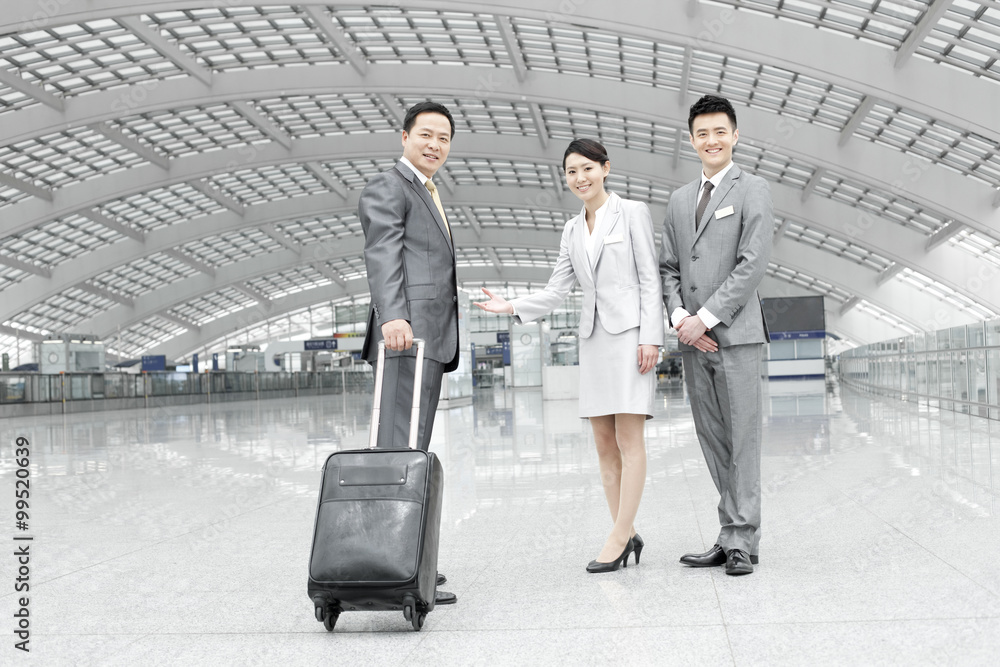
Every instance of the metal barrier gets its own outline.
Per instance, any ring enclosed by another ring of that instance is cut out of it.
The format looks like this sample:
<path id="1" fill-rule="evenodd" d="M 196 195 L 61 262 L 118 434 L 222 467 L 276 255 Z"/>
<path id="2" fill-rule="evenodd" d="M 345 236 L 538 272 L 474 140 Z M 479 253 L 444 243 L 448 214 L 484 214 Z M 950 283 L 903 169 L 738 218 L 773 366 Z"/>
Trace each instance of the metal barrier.
<path id="1" fill-rule="evenodd" d="M 44 375 L 37 373 L 0 373 L 0 405 L 47 403 L 123 399 L 136 399 L 145 400 L 162 397 L 202 397 L 207 402 L 224 397 L 267 398 L 274 394 L 297 395 L 301 392 L 311 393 L 371 392 L 373 384 L 371 368 L 366 365 L 353 369 L 339 369 L 321 372 L 245 373 L 231 372 L 188 373 L 178 372 L 147 372 L 140 374 L 106 373 L 64 373 L 57 375 Z"/>
<path id="2" fill-rule="evenodd" d="M 875 394 L 924 403 L 931 407 L 976 415 L 992 419 L 1000 419 L 1000 319 L 895 339 L 852 349 L 841 354 L 839 360 L 839 376 L 844 384 Z"/>

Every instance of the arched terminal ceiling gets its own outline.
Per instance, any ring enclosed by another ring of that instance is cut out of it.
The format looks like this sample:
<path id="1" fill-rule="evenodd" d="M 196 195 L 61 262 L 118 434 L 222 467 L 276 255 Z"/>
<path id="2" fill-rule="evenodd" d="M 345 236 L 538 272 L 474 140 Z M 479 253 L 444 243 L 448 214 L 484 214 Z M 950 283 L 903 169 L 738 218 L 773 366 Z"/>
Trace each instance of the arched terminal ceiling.
<path id="1" fill-rule="evenodd" d="M 813 175 L 819 168 L 832 175 L 849 176 L 866 187 L 905 196 L 918 204 L 988 234 L 1000 235 L 1000 209 L 993 206 L 995 191 L 990 185 L 875 143 L 856 140 L 841 144 L 843 135 L 823 127 L 752 108 L 738 110 L 744 134 L 740 141 L 767 152 L 775 152 Z M 242 73 L 236 88 L 217 97 L 215 92 L 191 99 L 178 96 L 192 81 L 164 82 L 144 98 L 144 102 L 121 119 L 164 109 L 184 108 L 212 102 L 235 102 L 258 99 L 279 90 L 282 95 L 311 95 L 334 87 L 345 95 L 396 88 L 398 97 L 419 97 L 429 89 L 439 90 L 440 97 L 477 100 L 473 93 L 483 77 L 472 68 L 379 66 L 363 77 L 346 68 L 330 74 L 314 67 L 295 74 L 297 85 L 288 83 L 288 74 L 278 69 Z M 629 99 L 629 108 L 623 118 L 661 124 L 676 135 L 666 143 L 672 161 L 674 153 L 689 155 L 692 150 L 684 135 L 676 148 L 676 138 L 686 125 L 686 109 L 663 104 L 661 91 L 625 83 L 600 80 L 587 81 L 587 86 L 572 86 L 564 94 L 554 93 L 568 77 L 541 73 L 531 82 L 519 83 L 516 92 L 493 92 L 481 99 L 566 107 L 618 114 L 620 107 L 595 101 Z M 71 196 L 74 186 L 64 186 L 52 192 L 51 201 L 36 197 L 20 200 L 7 215 L 13 233 L 112 196 L 109 186 L 95 187 L 93 180 L 75 186 L 75 192 L 87 192 L 87 197 Z M 209 157 L 201 167 L 197 156 L 169 159 L 161 155 L 162 164 L 147 163 L 109 180 L 121 186 L 145 172 L 145 182 L 172 183 L 222 172 L 227 163 L 220 165 Z M 283 139 L 228 160 L 239 168 L 276 161 L 308 159 L 316 139 L 296 140 L 284 134 Z M 61 123 L 88 127 L 115 118 L 114 104 L 120 92 L 98 93 L 90 102 L 96 111 Z M 378 145 L 368 133 L 323 139 L 345 142 L 344 154 L 356 154 L 358 144 Z M 563 143 L 546 138 L 545 158 L 558 164 Z M 459 143 L 455 154 L 472 154 Z M 52 132 L 59 125 L 45 127 L 42 132 Z M 10 128 L 0 129 L 1 138 Z"/>
<path id="2" fill-rule="evenodd" d="M 807 246 L 784 244 L 776 248 L 772 258 L 774 263 L 807 273 L 864 299 L 920 329 L 926 328 L 923 321 L 933 317 L 956 323 L 967 323 L 972 320 L 955 306 L 935 299 L 921 290 L 902 282 L 886 283 L 877 289 L 875 275 L 859 270 L 852 262 Z M 250 262 L 237 262 L 223 267 L 212 275 L 198 273 L 144 295 L 141 303 L 116 305 L 79 324 L 82 330 L 95 332 L 103 338 L 111 338 L 119 328 L 123 329 L 208 294 L 216 293 L 227 287 L 242 285 L 255 279 L 313 264 L 309 247 L 271 252 Z M 498 280 L 508 269 L 502 264 L 489 268 L 460 265 L 458 273 L 461 283 L 474 286 L 477 280 Z M 560 232 L 521 233 L 515 245 L 519 249 L 547 250 L 557 246 Z M 461 238 L 472 236 L 463 230 L 463 234 L 455 233 L 463 248 L 495 248 L 509 242 L 503 232 L 485 231 L 476 239 Z M 357 257 L 363 249 L 363 238 L 353 237 L 340 242 L 337 250 L 327 259 L 332 265 L 351 257 Z M 368 289 L 367 282 L 359 278 L 339 286 L 327 285 L 334 297 L 366 295 Z M 288 296 L 268 301 L 259 314 L 265 316 L 275 308 L 286 308 L 277 304 Z"/>
<path id="3" fill-rule="evenodd" d="M 357 191 L 342 196 L 328 193 L 292 198 L 247 207 L 243 213 L 232 210 L 154 230 L 138 239 L 126 239 L 55 267 L 50 277 L 40 276 L 25 279 L 24 286 L 0 308 L 0 319 L 5 319 L 65 289 L 142 256 L 203 238 L 252 227 L 329 213 L 356 210 Z M 945 243 L 927 252 L 926 239 L 919 232 L 873 218 L 860 218 L 852 207 L 832 199 L 813 197 L 802 202 L 802 189 L 781 183 L 771 185 L 776 214 L 844 238 L 849 242 L 874 251 L 902 265 L 917 268 L 934 279 L 1000 313 L 1000 298 L 985 291 L 979 277 L 985 266 Z M 243 169 L 283 163 L 289 160 L 306 163 L 334 159 L 381 158 L 390 160 L 398 155 L 395 136 L 350 136 L 297 142 L 290 151 L 276 144 L 265 145 L 247 160 L 242 147 L 177 159 L 174 164 L 182 177 L 166 180 L 155 166 L 135 168 L 125 174 L 109 176 L 65 188 L 80 195 L 62 211 L 50 213 L 50 217 L 92 207 L 172 182 L 180 183 L 226 171 L 227 165 L 240 161 Z M 573 211 L 577 201 L 562 188 L 501 187 L 458 185 L 448 197 L 449 206 L 499 205 L 522 208 L 552 208 L 557 211 Z M 452 158 L 459 159 L 464 153 L 487 159 L 520 160 L 543 169 L 559 160 L 557 147 L 543 148 L 534 138 L 506 137 L 501 147 L 494 137 L 476 133 L 457 141 Z M 685 160 L 675 168 L 662 157 L 642 150 L 612 149 L 614 173 L 638 178 L 654 172 L 660 181 L 674 187 L 688 180 L 693 163 Z M 653 212 L 659 222 L 666 208 L 653 203 Z M 376 142 L 389 147 L 374 151 L 370 146 Z M 500 243 L 521 242 L 514 237 Z"/>
<path id="4" fill-rule="evenodd" d="M 375 6 L 375 12 L 401 8 L 487 16 L 522 17 L 566 27 L 581 27 L 618 33 L 655 42 L 666 42 L 696 49 L 713 50 L 731 57 L 746 58 L 781 67 L 793 66 L 797 70 L 824 80 L 927 112 L 931 116 L 976 129 L 988 136 L 998 131 L 991 109 L 1000 108 L 1000 90 L 996 86 L 983 88 L 975 80 L 920 58 L 909 58 L 901 63 L 897 51 L 837 35 L 835 25 L 825 25 L 822 32 L 798 24 L 691 0 L 668 2 L 649 0 L 629 3 L 629 7 L 614 3 L 579 0 L 509 0 L 487 3 L 452 0 L 395 0 L 383 8 Z M 53 27 L 70 23 L 182 10 L 206 9 L 204 0 L 55 0 L 50 6 L 6 0 L 0 6 L 6 9 L 0 23 L 0 34 Z M 357 3 L 326 0 L 300 0 L 294 6 L 328 8 L 357 7 Z M 252 4 L 226 1 L 208 6 L 215 9 L 235 8 Z M 841 3 L 814 1 L 797 4 L 823 7 Z M 345 36 L 343 44 L 357 47 L 358 43 Z M 921 26 L 916 22 L 911 30 L 919 36 Z"/>
<path id="5" fill-rule="evenodd" d="M 723 29 L 717 39 L 690 44 L 691 50 L 684 52 L 684 68 L 691 68 L 692 54 L 717 52 L 732 57 L 750 59 L 770 66 L 782 66 L 850 88 L 871 99 L 859 103 L 853 118 L 848 118 L 840 132 L 818 123 L 807 123 L 787 114 L 782 116 L 756 108 L 738 108 L 742 127 L 768 128 L 769 132 L 758 133 L 764 140 L 743 139 L 748 153 L 778 153 L 790 159 L 801 172 L 813 171 L 806 184 L 783 181 L 779 175 L 772 184 L 778 213 L 800 224 L 828 233 L 832 239 L 837 235 L 893 261 L 895 267 L 876 277 L 874 289 L 869 286 L 856 298 L 876 304 L 890 292 L 899 292 L 892 273 L 906 267 L 944 285 L 965 298 L 983 300 L 982 288 L 983 278 L 997 271 L 987 259 L 971 259 L 965 254 L 966 262 L 958 262 L 965 270 L 953 271 L 955 253 L 964 254 L 953 243 L 946 243 L 949 236 L 971 228 L 980 234 L 979 243 L 990 245 L 989 237 L 996 229 L 996 198 L 990 186 L 992 158 L 989 154 L 978 157 L 981 161 L 967 167 L 975 170 L 973 178 L 965 178 L 954 172 L 945 155 L 937 164 L 912 160 L 912 155 L 925 155 L 925 147 L 906 145 L 893 146 L 892 141 L 867 138 L 862 128 L 865 114 L 876 117 L 881 103 L 886 102 L 951 123 L 995 139 L 996 129 L 984 119 L 975 119 L 982 107 L 970 111 L 964 102 L 988 100 L 996 95 L 996 84 L 979 82 L 932 63 L 911 58 L 897 68 L 893 62 L 888 70 L 879 61 L 852 73 L 841 71 L 843 64 L 869 48 L 890 54 L 885 48 L 845 41 L 841 35 L 828 35 L 783 22 L 757 17 L 738 16 L 738 25 L 722 10 L 691 3 L 683 13 L 704 27 L 717 20 L 725 28 L 740 27 L 740 31 Z M 7 207 L 12 232 L 32 230 L 63 215 L 106 202 L 108 195 L 124 191 L 104 184 L 134 179 L 140 192 L 169 183 L 189 183 L 200 177 L 210 178 L 234 169 L 294 163 L 299 164 L 334 159 L 335 155 L 324 156 L 300 147 L 307 142 L 291 138 L 269 123 L 267 116 L 246 103 L 258 101 L 275 90 L 266 86 L 277 74 L 295 82 L 295 92 L 318 95 L 323 82 L 310 83 L 318 68 L 303 68 L 280 70 L 258 70 L 240 73 L 203 70 L 185 78 L 159 82 L 154 87 L 134 83 L 127 89 L 132 96 L 123 98 L 131 102 L 140 99 L 134 93 L 141 90 L 143 109 L 175 109 L 199 100 L 203 103 L 225 101 L 241 106 L 246 116 L 258 115 L 258 124 L 272 143 L 253 147 L 254 159 L 204 172 L 187 171 L 200 157 L 167 158 L 154 146 L 132 145 L 138 155 L 144 157 L 146 166 L 134 162 L 116 176 L 101 176 L 76 186 L 64 185 L 48 189 L 22 180 L 14 186 L 31 195 Z M 536 139 L 518 144 L 525 149 L 515 156 L 504 151 L 513 139 L 507 134 L 473 135 L 481 154 L 495 159 L 522 160 L 528 157 L 537 164 L 558 161 L 562 139 L 549 137 L 543 108 L 560 103 L 609 114 L 612 110 L 588 100 L 627 99 L 636 101 L 637 111 L 628 111 L 630 117 L 662 125 L 667 129 L 684 127 L 683 106 L 697 92 L 692 88 L 684 92 L 684 80 L 690 73 L 683 74 L 679 88 L 673 92 L 675 107 L 662 105 L 663 94 L 670 96 L 670 89 L 647 87 L 635 84 L 544 73 L 523 65 L 515 78 L 508 77 L 511 90 L 505 93 L 491 78 L 484 79 L 474 68 L 372 64 L 354 56 L 353 67 L 336 68 L 327 78 L 327 91 L 334 82 L 337 90 L 374 91 L 373 86 L 386 86 L 385 96 L 417 96 L 416 89 L 425 96 L 432 90 L 434 96 L 465 98 L 474 82 L 488 90 L 488 99 L 517 103 L 520 92 L 521 101 L 531 105 Z M 676 14 L 680 11 L 675 3 L 663 3 L 669 10 L 652 3 L 646 16 L 670 21 L 670 29 L 651 35 L 649 19 L 641 26 L 623 27 L 621 16 L 605 16 L 613 12 L 604 7 L 595 16 L 582 11 L 571 20 L 522 3 L 507 3 L 488 7 L 467 3 L 414 3 L 405 3 L 404 9 L 452 8 L 457 12 L 483 11 L 499 25 L 507 24 L 509 40 L 503 45 L 520 44 L 516 22 L 517 17 L 547 20 L 557 31 L 581 25 L 603 30 L 618 28 L 626 41 L 637 36 L 678 43 L 676 38 L 694 34 L 692 25 L 683 23 Z M 29 288 L 36 305 L 59 291 L 103 272 L 113 271 L 122 263 L 106 251 L 106 247 L 129 246 L 151 241 L 160 230 L 154 228 L 148 233 L 137 231 L 136 226 L 106 220 L 107 228 L 125 233 L 116 242 L 70 261 L 41 267 L 19 258 L 13 253 L 0 253 L 0 263 L 36 276 L 25 279 L 24 286 Z M 0 135 L 15 138 L 38 137 L 57 127 L 85 126 L 119 120 L 123 117 L 119 108 L 109 115 L 114 91 L 71 96 L 61 99 L 33 91 L 46 107 L 37 105 L 5 114 L 5 129 Z M 819 191 L 838 178 L 838 172 L 855 178 L 866 188 L 904 194 L 907 199 L 930 209 L 937 209 L 937 222 L 930 224 L 922 240 L 920 232 L 881 220 L 871 220 L 871 215 L 853 210 L 834 195 L 818 197 Z M 671 155 L 666 168 L 667 176 L 660 176 L 665 167 L 653 160 L 664 156 L 636 150 L 616 149 L 608 142 L 613 156 L 624 155 L 616 164 L 641 165 L 634 172 L 668 184 L 666 191 L 689 178 L 694 163 L 678 162 L 679 153 Z M 123 4 L 92 2 L 86 6 L 90 19 L 107 10 L 107 16 L 131 16 L 140 9 L 159 12 L 193 6 L 197 3 L 130 3 L 126 8 Z M 89 286 L 90 295 L 125 308 L 150 310 L 144 302 L 148 298 L 145 294 L 133 299 Z M 488 194 L 484 186 L 452 185 L 450 194 L 454 199 L 449 205 L 461 206 L 466 211 L 483 200 L 466 191 Z M 766 40 L 765 51 L 755 51 L 740 42 L 748 27 L 770 32 L 762 33 L 784 41 Z M 813 50 L 803 58 L 797 56 L 794 65 L 785 62 L 781 53 L 767 53 L 768 48 L 784 49 L 787 45 L 808 42 Z M 356 193 L 329 179 L 326 184 L 337 193 L 333 198 L 349 205 Z M 72 13 L 83 6 L 72 1 L 62 4 L 64 11 L 46 21 L 55 22 L 77 16 Z M 828 47 L 846 55 L 824 64 L 811 55 Z M 391 90 L 392 82 L 401 79 L 419 78 L 419 85 L 408 91 Z M 256 202 L 250 208 L 215 194 L 214 200 L 237 205 L 230 207 L 250 212 L 269 204 Z M 480 233 L 467 242 L 460 238 L 460 249 L 476 250 Z M 913 87 L 907 77 L 918 71 L 923 75 L 922 85 Z M 956 95 L 940 95 L 933 84 L 946 81 L 948 90 Z M 517 54 L 508 48 L 509 67 L 517 70 Z M 829 252 L 816 252 L 824 258 L 820 263 L 841 261 Z M 512 273 L 535 268 L 503 265 L 502 271 Z M 345 144 L 357 139 L 370 145 L 373 137 L 344 137 Z M 805 275 L 818 269 L 815 265 L 798 267 L 797 271 Z M 267 233 L 281 245 L 289 245 L 271 228 Z M 327 266 L 328 278 L 334 283 L 338 282 L 336 269 Z M 558 203 L 572 210 L 574 201 L 568 195 Z M 915 322 L 914 313 L 899 313 L 901 320 Z M 475 230 L 484 228 L 480 221 L 470 221 L 468 228 Z M 198 174 L 184 179 L 171 178 L 173 173 Z M 615 132 L 615 120 L 606 121 L 607 132 Z M 142 33 L 143 29 L 132 19 L 126 23 Z M 905 299 L 894 308 L 908 309 L 910 302 Z M 324 3 L 337 10 L 348 5 L 341 3 Z M 302 217 L 300 212 L 292 211 L 287 221 Z M 788 244 L 779 228 L 779 246 Z M 344 31 L 340 37 L 350 43 L 350 31 Z M 82 267 L 89 262 L 96 262 L 97 270 Z M 891 85 L 879 79 L 880 75 L 892 79 Z M 851 272 L 854 268 L 846 265 L 837 270 Z M 211 266 L 202 266 L 211 274 L 218 274 Z M 351 282 L 340 276 L 341 288 Z M 398 115 L 402 108 L 397 106 L 389 115 Z M 950 319 L 963 316 L 960 312 L 947 315 Z M 118 142 L 130 148 L 129 143 L 118 136 Z M 915 25 L 913 34 L 918 35 L 922 27 Z M 553 45 L 558 47 L 559 36 L 553 36 Z M 254 160 L 262 154 L 267 158 L 258 163 Z M 868 129 L 877 138 L 879 129 Z M 157 107 L 156 95 L 164 96 Z M 435 83 L 439 79 L 448 79 L 443 85 Z M 511 69 L 498 70 L 511 76 Z M 970 99 L 962 90 L 977 96 Z M 272 219 L 270 225 L 278 224 L 280 219 Z M 816 40 L 830 40 L 828 46 Z M 137 113 L 139 109 L 131 108 L 128 113 Z M 448 76 L 438 74 L 447 68 Z M 838 206 L 849 212 L 837 212 Z M 129 247 L 127 255 L 137 250 Z M 179 241 L 189 240 L 181 234 Z M 996 311 L 995 303 L 987 306 Z M 239 222 L 250 222 L 239 216 Z M 183 64 L 182 57 L 173 59 Z M 795 239 L 795 246 L 804 245 Z M 169 45 L 163 51 L 169 54 Z M 901 40 L 900 52 L 905 45 Z"/>

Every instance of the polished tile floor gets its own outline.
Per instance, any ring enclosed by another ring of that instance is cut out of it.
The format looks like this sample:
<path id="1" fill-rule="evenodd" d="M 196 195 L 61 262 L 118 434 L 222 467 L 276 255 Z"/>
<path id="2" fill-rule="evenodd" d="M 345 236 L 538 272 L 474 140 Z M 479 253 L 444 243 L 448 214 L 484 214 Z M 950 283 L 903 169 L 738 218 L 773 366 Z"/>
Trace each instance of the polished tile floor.
<path id="1" fill-rule="evenodd" d="M 31 442 L 30 656 L 13 649 L 15 557 L 2 556 L 2 664 L 185 665 L 635 664 L 720 665 L 887 664 L 996 665 L 1000 659 L 1000 423 L 869 397 L 831 383 L 785 381 L 768 384 L 763 467 L 764 525 L 760 565 L 751 577 L 729 578 L 719 569 L 687 569 L 676 562 L 683 552 L 711 547 L 717 532 L 716 494 L 696 440 L 682 386 L 662 384 L 656 419 L 647 422 L 648 482 L 637 525 L 647 544 L 640 566 L 605 575 L 586 574 L 610 527 L 588 424 L 576 417 L 575 401 L 543 401 L 538 390 L 486 390 L 470 406 L 438 412 L 433 445 L 447 471 L 440 565 L 460 603 L 431 612 L 422 633 L 412 632 L 400 613 L 345 613 L 332 634 L 315 621 L 306 590 L 307 563 L 321 466 L 329 452 L 365 445 L 371 398 L 358 394 L 0 421 L 0 474 L 4 541 L 14 546 L 14 439 L 21 435 Z"/>

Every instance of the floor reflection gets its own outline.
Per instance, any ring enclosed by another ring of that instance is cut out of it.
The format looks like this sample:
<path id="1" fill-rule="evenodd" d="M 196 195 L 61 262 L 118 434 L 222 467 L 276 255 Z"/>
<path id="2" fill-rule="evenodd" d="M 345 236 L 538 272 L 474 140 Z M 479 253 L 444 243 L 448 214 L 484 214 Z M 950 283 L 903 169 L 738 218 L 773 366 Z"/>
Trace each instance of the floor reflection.
<path id="1" fill-rule="evenodd" d="M 968 513 L 996 517 L 998 486 L 997 474 L 1000 463 L 1000 422 L 965 413 L 942 410 L 924 404 L 891 400 L 846 389 L 844 393 L 844 412 L 856 426 L 859 436 L 871 447 L 877 447 L 886 453 L 888 466 L 902 477 L 920 477 L 929 480 L 937 499 L 944 501 L 958 515 Z"/>
<path id="2" fill-rule="evenodd" d="M 297 492 L 310 492 L 326 457 L 333 451 L 366 447 L 371 401 L 368 395 L 345 394 L 312 398 L 176 407 L 3 421 L 4 472 L 10 471 L 10 449 L 16 436 L 27 435 L 34 445 L 33 467 L 39 478 L 105 476 L 118 472 L 136 472 L 192 484 L 222 483 L 236 479 L 256 479 Z M 996 515 L 999 423 L 984 418 L 864 395 L 829 381 L 778 381 L 765 384 L 764 447 L 764 478 L 782 476 L 803 465 L 814 470 L 859 449 L 876 447 L 884 454 L 887 470 L 904 477 L 925 477 L 963 506 Z M 522 482 L 533 485 L 546 478 L 579 475 L 595 467 L 590 423 L 577 417 L 575 401 L 544 401 L 538 388 L 506 389 L 499 387 L 478 392 L 472 405 L 438 412 L 432 446 L 448 470 L 449 490 L 467 508 Z M 671 448 L 691 448 L 694 456 L 699 455 L 684 384 L 677 381 L 660 383 L 654 419 L 646 423 L 651 476 L 657 476 L 656 462 Z"/>
<path id="3" fill-rule="evenodd" d="M 583 570 L 611 529 L 589 423 L 577 417 L 577 401 L 544 401 L 536 388 L 480 390 L 471 405 L 438 411 L 432 444 L 446 473 L 440 563 L 461 603 L 434 611 L 417 642 L 430 653 L 503 643 L 540 656 L 553 638 L 570 628 L 589 636 L 595 628 L 581 627 L 578 609 L 585 606 L 594 627 L 651 638 L 703 628 L 724 656 L 733 651 L 728 637 L 766 628 L 769 639 L 742 644 L 740 662 L 770 664 L 787 637 L 862 637 L 872 662 L 894 662 L 899 646 L 911 647 L 910 656 L 995 655 L 1000 648 L 1000 580 L 988 555 L 1000 546 L 1000 523 L 996 519 L 1000 424 L 977 417 L 865 395 L 830 382 L 781 381 L 764 384 L 762 482 L 764 525 L 759 572 L 735 582 L 717 570 L 689 570 L 676 564 L 683 552 L 710 547 L 718 530 L 715 491 L 695 433 L 685 386 L 677 379 L 659 384 L 654 419 L 646 422 L 648 476 L 637 525 L 647 543 L 641 565 L 600 579 Z M 13 481 L 13 441 L 20 435 L 32 442 L 32 525 L 38 550 L 32 561 L 32 590 L 41 606 L 32 622 L 42 646 L 60 646 L 48 664 L 88 663 L 88 641 L 108 646 L 100 664 L 172 664 L 181 649 L 198 640 L 201 661 L 232 662 L 227 636 L 252 653 L 276 642 L 287 642 L 291 656 L 303 641 L 334 640 L 344 663 L 365 664 L 410 640 L 401 620 L 392 615 L 356 614 L 342 619 L 335 637 L 326 637 L 305 597 L 305 577 L 321 469 L 331 452 L 367 446 L 371 396 L 344 394 L 309 398 L 202 405 L 0 421 L 0 480 Z M 824 649 L 847 665 L 859 660 L 838 640 Z M 219 614 L 236 596 L 245 604 L 242 614 Z M 6 592 L 0 613 L 12 613 L 13 592 Z"/>

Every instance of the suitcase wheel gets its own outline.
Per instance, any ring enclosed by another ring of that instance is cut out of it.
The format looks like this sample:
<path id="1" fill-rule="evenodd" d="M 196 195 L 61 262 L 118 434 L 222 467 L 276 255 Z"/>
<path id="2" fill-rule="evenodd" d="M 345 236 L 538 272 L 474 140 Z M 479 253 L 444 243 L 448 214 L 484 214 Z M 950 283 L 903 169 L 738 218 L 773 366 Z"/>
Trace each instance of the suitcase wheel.
<path id="1" fill-rule="evenodd" d="M 316 620 L 323 623 L 326 630 L 331 631 L 333 630 L 339 618 L 341 611 L 335 608 L 328 610 L 322 606 L 317 605 L 315 608 L 315 614 Z"/>
<path id="2" fill-rule="evenodd" d="M 416 600 L 411 596 L 404 597 L 403 611 L 404 619 L 410 623 L 415 631 L 419 631 L 423 626 L 427 613 L 417 610 Z"/>

